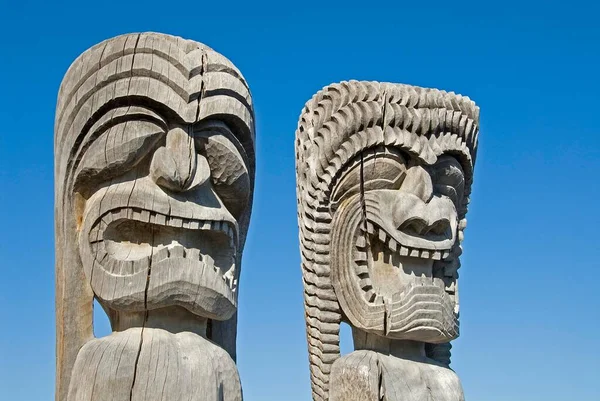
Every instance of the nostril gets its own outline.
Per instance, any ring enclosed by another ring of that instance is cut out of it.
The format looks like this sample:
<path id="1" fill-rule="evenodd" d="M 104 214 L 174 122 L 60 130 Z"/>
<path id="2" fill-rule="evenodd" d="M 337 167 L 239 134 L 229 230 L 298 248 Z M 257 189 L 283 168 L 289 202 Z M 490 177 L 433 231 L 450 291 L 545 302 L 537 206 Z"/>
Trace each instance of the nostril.
<path id="1" fill-rule="evenodd" d="M 450 226 L 450 222 L 445 219 L 441 219 L 443 220 L 439 220 L 434 223 L 428 228 L 427 233 L 430 233 L 436 235 L 442 235 L 446 233 Z"/>
<path id="2" fill-rule="evenodd" d="M 400 225 L 399 230 L 407 234 L 412 235 L 420 236 L 433 235 L 441 235 L 445 234 L 450 226 L 450 222 L 448 220 L 444 219 L 439 220 L 430 225 L 423 219 L 419 218 L 411 218 Z"/>
<path id="3" fill-rule="evenodd" d="M 404 222 L 399 228 L 399 230 L 404 232 L 408 234 L 417 235 L 421 235 L 427 228 L 427 224 L 425 220 L 418 218 L 413 218 Z"/>

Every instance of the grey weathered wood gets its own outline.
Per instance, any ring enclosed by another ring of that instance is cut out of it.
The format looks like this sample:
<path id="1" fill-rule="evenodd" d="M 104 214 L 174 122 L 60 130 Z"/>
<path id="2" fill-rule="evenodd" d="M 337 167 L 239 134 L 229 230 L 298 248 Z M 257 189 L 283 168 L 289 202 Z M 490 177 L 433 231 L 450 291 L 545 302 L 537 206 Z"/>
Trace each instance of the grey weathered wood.
<path id="1" fill-rule="evenodd" d="M 56 400 L 241 400 L 241 388 L 234 360 L 237 323 L 237 292 L 242 251 L 250 215 L 254 177 L 254 115 L 250 92 L 242 75 L 230 61 L 201 43 L 158 33 L 127 34 L 102 42 L 83 53 L 70 67 L 61 85 L 57 105 L 55 131 L 57 371 Z M 110 336 L 94 339 L 92 328 L 92 301 L 96 297 L 108 315 L 114 332 Z"/>
<path id="2" fill-rule="evenodd" d="M 331 85 L 316 94 L 304 107 L 296 134 L 296 160 L 298 209 L 307 332 L 313 399 L 322 401 L 415 400 L 460 401 L 463 397 L 459 380 L 450 367 L 450 341 L 458 336 L 458 313 L 457 272 L 477 145 L 479 110 L 468 98 L 442 91 L 397 84 L 352 81 Z M 352 326 L 356 351 L 341 358 L 339 347 L 339 327 L 343 320 Z"/>

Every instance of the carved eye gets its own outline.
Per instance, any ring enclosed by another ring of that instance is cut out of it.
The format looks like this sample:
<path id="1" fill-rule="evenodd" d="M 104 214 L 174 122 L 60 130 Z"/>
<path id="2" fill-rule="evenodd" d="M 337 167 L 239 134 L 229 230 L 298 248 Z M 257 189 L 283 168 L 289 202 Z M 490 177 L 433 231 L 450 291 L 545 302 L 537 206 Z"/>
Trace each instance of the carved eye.
<path id="1" fill-rule="evenodd" d="M 238 219 L 247 207 L 251 191 L 251 182 L 247 167 L 247 158 L 240 143 L 225 123 L 218 121 L 206 121 L 195 129 L 196 147 L 200 153 L 206 157 L 210 170 L 212 186 L 229 211 Z"/>
<path id="2" fill-rule="evenodd" d="M 464 174 L 461 164 L 453 157 L 448 155 L 439 156 L 437 163 L 431 167 L 431 174 L 435 193 L 446 196 L 454 202 L 457 208 L 461 205 L 464 193 Z"/>
<path id="3" fill-rule="evenodd" d="M 361 181 L 361 173 L 365 192 L 366 191 L 377 189 L 398 189 L 406 176 L 407 165 L 406 158 L 397 150 L 393 148 L 381 148 L 383 147 L 365 151 L 362 155 L 357 156 L 352 163 L 343 174 L 341 179 L 332 192 L 332 203 L 338 203 L 343 199 L 360 191 Z"/>
<path id="4" fill-rule="evenodd" d="M 88 145 L 77 169 L 75 187 L 76 191 L 85 190 L 91 190 L 100 183 L 105 182 L 130 170 L 138 164 L 156 145 L 158 141 L 166 135 L 166 128 L 162 122 L 149 111 L 138 108 L 129 108 L 124 112 L 120 109 L 115 109 L 99 120 L 90 132 L 94 135 L 101 132 L 99 136 Z"/>

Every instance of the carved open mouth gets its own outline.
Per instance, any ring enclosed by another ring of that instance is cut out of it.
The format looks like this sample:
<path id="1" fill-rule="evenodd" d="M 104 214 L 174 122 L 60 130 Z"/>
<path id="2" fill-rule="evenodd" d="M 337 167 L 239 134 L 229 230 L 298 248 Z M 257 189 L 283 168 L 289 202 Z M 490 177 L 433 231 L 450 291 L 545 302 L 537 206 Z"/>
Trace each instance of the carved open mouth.
<path id="1" fill-rule="evenodd" d="M 450 277 L 444 277 L 444 266 L 447 262 L 441 261 L 451 256 L 450 250 L 435 250 L 414 248 L 402 245 L 383 229 L 368 221 L 366 233 L 361 229 L 356 241 L 355 259 L 355 266 L 356 272 L 360 278 L 360 284 L 369 302 L 378 302 L 377 297 L 386 297 L 391 301 L 401 298 L 415 287 L 420 291 L 426 292 L 430 289 L 440 289 L 452 296 L 455 291 L 455 280 Z M 433 233 L 427 236 L 444 236 L 448 226 L 441 223 L 435 227 L 441 233 Z M 418 235 L 423 235 L 424 230 L 432 231 L 431 227 L 424 227 L 416 231 Z"/>
<path id="2" fill-rule="evenodd" d="M 168 216 L 158 213 L 136 208 L 121 208 L 106 212 L 90 232 L 89 240 L 97 262 L 108 272 L 115 275 L 132 275 L 166 259 L 171 259 L 174 264 L 179 259 L 186 259 L 198 262 L 198 267 L 211 268 L 220 275 L 233 292 L 237 288 L 236 265 L 237 232 L 235 227 L 227 221 L 210 221 Z"/>

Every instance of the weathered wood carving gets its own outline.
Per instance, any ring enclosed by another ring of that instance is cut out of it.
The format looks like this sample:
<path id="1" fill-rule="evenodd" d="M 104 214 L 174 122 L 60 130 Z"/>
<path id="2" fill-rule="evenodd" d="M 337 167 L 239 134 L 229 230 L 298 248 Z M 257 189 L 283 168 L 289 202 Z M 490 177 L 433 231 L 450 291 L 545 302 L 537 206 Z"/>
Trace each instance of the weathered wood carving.
<path id="1" fill-rule="evenodd" d="M 56 399 L 60 401 L 109 400 L 242 400 L 242 393 L 235 360 L 237 298 L 241 256 L 250 216 L 254 176 L 254 116 L 248 85 L 236 67 L 223 56 L 200 43 L 162 34 L 145 33 L 124 35 L 102 42 L 83 53 L 70 67 L 60 87 L 55 126 L 57 380 Z M 92 313 L 94 296 L 107 312 L 113 331 L 108 337 L 93 338 Z"/>
<path id="2" fill-rule="evenodd" d="M 296 134 L 297 190 L 306 322 L 313 395 L 314 400 L 347 401 L 464 400 L 458 376 L 450 369 L 450 341 L 458 337 L 458 307 L 457 272 L 477 145 L 479 109 L 468 98 L 442 91 L 397 84 L 353 81 L 330 85 L 316 94 L 304 107 Z M 339 327 L 343 320 L 352 326 L 355 351 L 341 358 L 339 347 Z"/>

